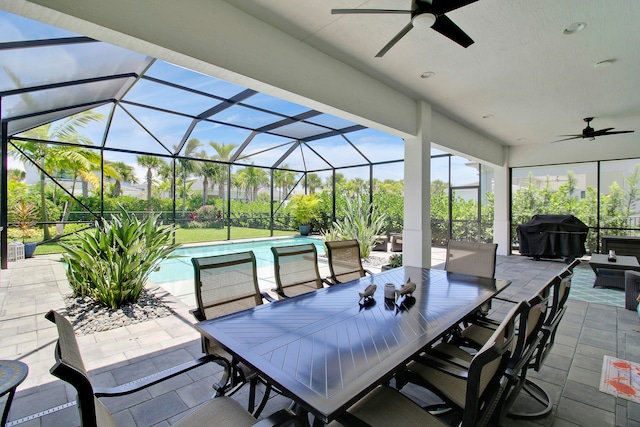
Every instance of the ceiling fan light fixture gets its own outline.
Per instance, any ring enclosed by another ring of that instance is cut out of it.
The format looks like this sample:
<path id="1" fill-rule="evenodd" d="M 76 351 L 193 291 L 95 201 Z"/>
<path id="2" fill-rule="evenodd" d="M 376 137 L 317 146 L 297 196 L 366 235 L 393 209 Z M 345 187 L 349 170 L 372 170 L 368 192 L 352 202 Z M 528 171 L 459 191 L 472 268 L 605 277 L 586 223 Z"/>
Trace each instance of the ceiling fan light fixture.
<path id="1" fill-rule="evenodd" d="M 434 14 L 426 12 L 428 13 L 422 13 L 417 15 L 413 17 L 411 21 L 414 28 L 421 29 L 426 29 L 431 28 L 434 24 L 436 20 L 436 16 Z"/>
<path id="2" fill-rule="evenodd" d="M 563 34 L 568 35 L 574 34 L 583 30 L 587 25 L 586 23 L 582 22 L 577 22 L 571 24 L 564 29 Z"/>

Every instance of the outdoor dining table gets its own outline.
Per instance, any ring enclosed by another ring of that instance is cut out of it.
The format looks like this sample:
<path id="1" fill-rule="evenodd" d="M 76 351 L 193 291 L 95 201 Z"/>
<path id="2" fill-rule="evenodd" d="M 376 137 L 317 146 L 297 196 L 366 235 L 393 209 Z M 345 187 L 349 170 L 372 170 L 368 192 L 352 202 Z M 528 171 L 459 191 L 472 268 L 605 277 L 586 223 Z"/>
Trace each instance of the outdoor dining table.
<path id="1" fill-rule="evenodd" d="M 509 285 L 509 281 L 475 277 L 438 270 L 405 266 L 356 280 L 218 318 L 200 322 L 195 326 L 202 334 L 218 343 L 239 360 L 251 367 L 293 401 L 300 414 L 312 413 L 315 423 L 328 423 L 378 385 L 386 381 L 412 358 Z M 403 296 L 397 300 L 384 299 L 385 284 L 391 283 L 398 289 L 409 280 L 417 285 L 412 297 Z M 371 283 L 377 286 L 373 301 L 365 305 L 359 296 Z"/>

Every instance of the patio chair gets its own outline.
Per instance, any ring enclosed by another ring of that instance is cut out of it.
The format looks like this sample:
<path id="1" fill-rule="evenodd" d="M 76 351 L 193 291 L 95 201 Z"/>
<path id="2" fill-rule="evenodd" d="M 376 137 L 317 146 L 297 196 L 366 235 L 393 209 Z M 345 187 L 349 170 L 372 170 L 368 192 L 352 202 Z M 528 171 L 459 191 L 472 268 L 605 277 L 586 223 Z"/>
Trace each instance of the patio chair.
<path id="1" fill-rule="evenodd" d="M 271 250 L 274 256 L 274 269 L 277 288 L 272 289 L 281 299 L 299 295 L 323 288 L 323 284 L 332 285 L 329 281 L 320 277 L 317 261 L 317 250 L 313 243 L 299 245 L 272 247 Z"/>
<path id="2" fill-rule="evenodd" d="M 260 292 L 257 279 L 256 260 L 252 251 L 243 252 L 196 258 L 192 258 L 195 276 L 195 294 L 198 307 L 190 311 L 198 321 L 215 318 L 263 304 L 263 299 L 274 300 L 268 294 Z M 248 410 L 258 417 L 266 403 L 272 387 L 265 382 L 266 390 L 263 398 L 258 408 L 254 409 L 256 388 L 259 377 L 250 369 L 235 359 L 220 346 L 203 336 L 202 341 L 203 351 L 208 354 L 217 357 L 220 363 L 225 369 L 222 380 L 213 386 L 218 395 L 227 394 L 232 394 L 240 388 L 244 383 L 249 382 L 250 388 Z"/>
<path id="3" fill-rule="evenodd" d="M 58 338 L 54 353 L 55 363 L 50 370 L 51 374 L 71 385 L 77 392 L 77 402 L 81 427 L 113 427 L 117 425 L 109 410 L 98 398 L 122 396 L 136 392 L 215 360 L 212 355 L 206 355 L 200 358 L 123 385 L 111 388 L 94 388 L 83 362 L 73 328 L 67 319 L 52 309 L 44 316 L 57 326 Z M 293 414 L 287 410 L 281 410 L 259 422 L 237 402 L 229 397 L 223 396 L 209 400 L 174 425 L 178 427 L 197 427 L 211 424 L 214 419 L 217 425 L 249 426 L 286 425 L 297 422 Z"/>
<path id="4" fill-rule="evenodd" d="M 535 349 L 535 351 L 527 367 L 529 369 L 534 369 L 537 373 L 541 369 L 553 346 L 557 330 L 566 310 L 565 304 L 569 294 L 571 283 L 572 275 L 562 277 L 558 276 L 557 280 L 554 280 L 552 286 L 545 287 L 540 291 L 543 298 L 547 298 L 547 306 L 541 331 L 541 337 Z M 514 418 L 529 419 L 533 419 L 543 417 L 549 414 L 553 408 L 553 403 L 550 394 L 539 385 L 527 378 L 521 388 L 538 403 L 542 406 L 542 410 L 527 412 L 510 412 L 509 415 Z"/>
<path id="5" fill-rule="evenodd" d="M 391 242 L 391 251 L 394 252 L 401 252 L 403 249 L 403 238 L 402 234 L 399 234 L 395 233 L 397 234 L 393 234 L 390 236 Z"/>
<path id="6" fill-rule="evenodd" d="M 444 270 L 449 272 L 491 278 L 495 278 L 497 244 L 473 242 L 467 242 L 452 240 L 448 240 L 445 264 Z M 475 315 L 484 316 L 488 313 L 491 308 L 491 301 L 487 301 L 478 311 Z"/>
<path id="7" fill-rule="evenodd" d="M 495 278 L 497 244 L 484 243 L 449 240 L 448 244 L 444 269 L 449 272 L 491 278 Z"/>
<path id="8" fill-rule="evenodd" d="M 506 381 L 504 394 L 498 406 L 497 415 L 501 425 L 505 416 L 510 416 L 509 411 L 526 383 L 528 370 L 542 337 L 542 328 L 549 305 L 550 297 L 550 291 L 562 280 L 558 275 L 551 279 L 527 300 L 517 322 L 515 346 L 513 346 L 511 356 L 505 372 Z M 482 346 L 499 323 L 495 320 L 486 318 L 471 325 L 460 334 L 463 339 L 462 345 L 477 348 Z"/>
<path id="9" fill-rule="evenodd" d="M 525 308 L 526 303 L 522 302 L 513 308 L 481 348 L 473 354 L 447 342 L 442 342 L 419 356 L 407 365 L 406 370 L 397 375 L 397 385 L 402 386 L 409 382 L 427 388 L 443 400 L 447 406 L 455 410 L 453 425 L 460 425 L 464 427 L 483 426 L 488 423 L 503 392 L 503 378 L 511 353 L 515 328 L 515 320 Z"/>
<path id="10" fill-rule="evenodd" d="M 345 240 L 341 241 L 325 242 L 331 275 L 330 280 L 335 284 L 342 283 L 361 278 L 367 274 L 372 275 L 370 271 L 363 268 L 360 256 L 360 248 L 357 240 Z"/>
<path id="11" fill-rule="evenodd" d="M 571 263 L 565 267 L 561 273 L 558 275 L 562 278 L 573 274 L 573 269 L 581 263 L 581 259 L 573 259 Z"/>

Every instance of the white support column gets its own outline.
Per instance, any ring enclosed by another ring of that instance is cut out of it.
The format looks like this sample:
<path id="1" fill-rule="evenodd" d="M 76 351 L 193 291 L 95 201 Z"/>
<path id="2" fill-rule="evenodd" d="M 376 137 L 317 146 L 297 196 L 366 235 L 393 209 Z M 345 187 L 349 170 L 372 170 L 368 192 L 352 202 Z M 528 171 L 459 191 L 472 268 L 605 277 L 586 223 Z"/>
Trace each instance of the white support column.
<path id="1" fill-rule="evenodd" d="M 404 219 L 403 242 L 403 264 L 408 266 L 431 267 L 431 234 L 430 211 L 430 171 L 431 121 L 431 105 L 422 102 L 417 106 L 419 130 L 416 137 L 405 139 L 404 184 Z"/>
<path id="2" fill-rule="evenodd" d="M 497 254 L 502 255 L 508 255 L 510 252 L 510 229 L 509 206 L 509 167 L 499 167 L 495 166 L 494 169 L 494 243 L 498 244 Z"/>

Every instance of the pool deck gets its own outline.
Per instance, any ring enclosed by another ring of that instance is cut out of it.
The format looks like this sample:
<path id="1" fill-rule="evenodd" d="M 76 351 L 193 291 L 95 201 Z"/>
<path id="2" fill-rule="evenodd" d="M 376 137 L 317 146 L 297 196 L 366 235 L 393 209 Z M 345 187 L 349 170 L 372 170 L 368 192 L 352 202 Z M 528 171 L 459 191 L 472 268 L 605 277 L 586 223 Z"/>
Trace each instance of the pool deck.
<path id="1" fill-rule="evenodd" d="M 633 361 L 640 360 L 640 340 L 638 314 L 634 311 L 603 304 L 570 300 L 567 314 L 560 326 L 556 344 L 542 370 L 530 375 L 552 392 L 554 402 L 553 412 L 547 417 L 533 421 L 511 420 L 509 426 L 640 426 L 640 404 L 598 392 L 603 355 L 610 355 Z M 8 426 L 45 427 L 80 425 L 73 390 L 48 372 L 53 362 L 54 345 L 57 335 L 54 325 L 43 318 L 48 309 L 64 310 L 63 296 L 71 292 L 59 256 L 45 255 L 9 264 L 9 269 L 0 271 L 0 359 L 21 360 L 29 365 L 29 376 L 19 387 L 9 415 Z M 105 387 L 121 384 L 201 355 L 200 336 L 193 327 L 194 319 L 189 313 L 190 307 L 161 288 L 155 289 L 174 310 L 175 315 L 113 330 L 77 337 L 89 373 L 96 386 Z M 211 385 L 219 371 L 216 365 L 203 367 L 129 396 L 102 399 L 121 426 L 148 426 L 169 427 L 212 396 Z M 525 297 L 565 266 L 561 261 L 535 261 L 519 256 L 499 256 L 495 276 L 512 280 L 507 297 Z M 289 405 L 290 401 L 276 394 L 270 400 L 263 414 L 269 414 Z M 443 268 L 445 249 L 434 248 L 432 258 L 434 268 Z M 247 386 L 233 397 L 244 404 L 247 398 Z M 589 267 L 582 264 L 585 280 L 593 280 Z M 625 293 L 613 288 L 610 292 L 612 298 L 623 298 Z M 269 288 L 273 283 L 263 277 L 263 286 Z"/>

